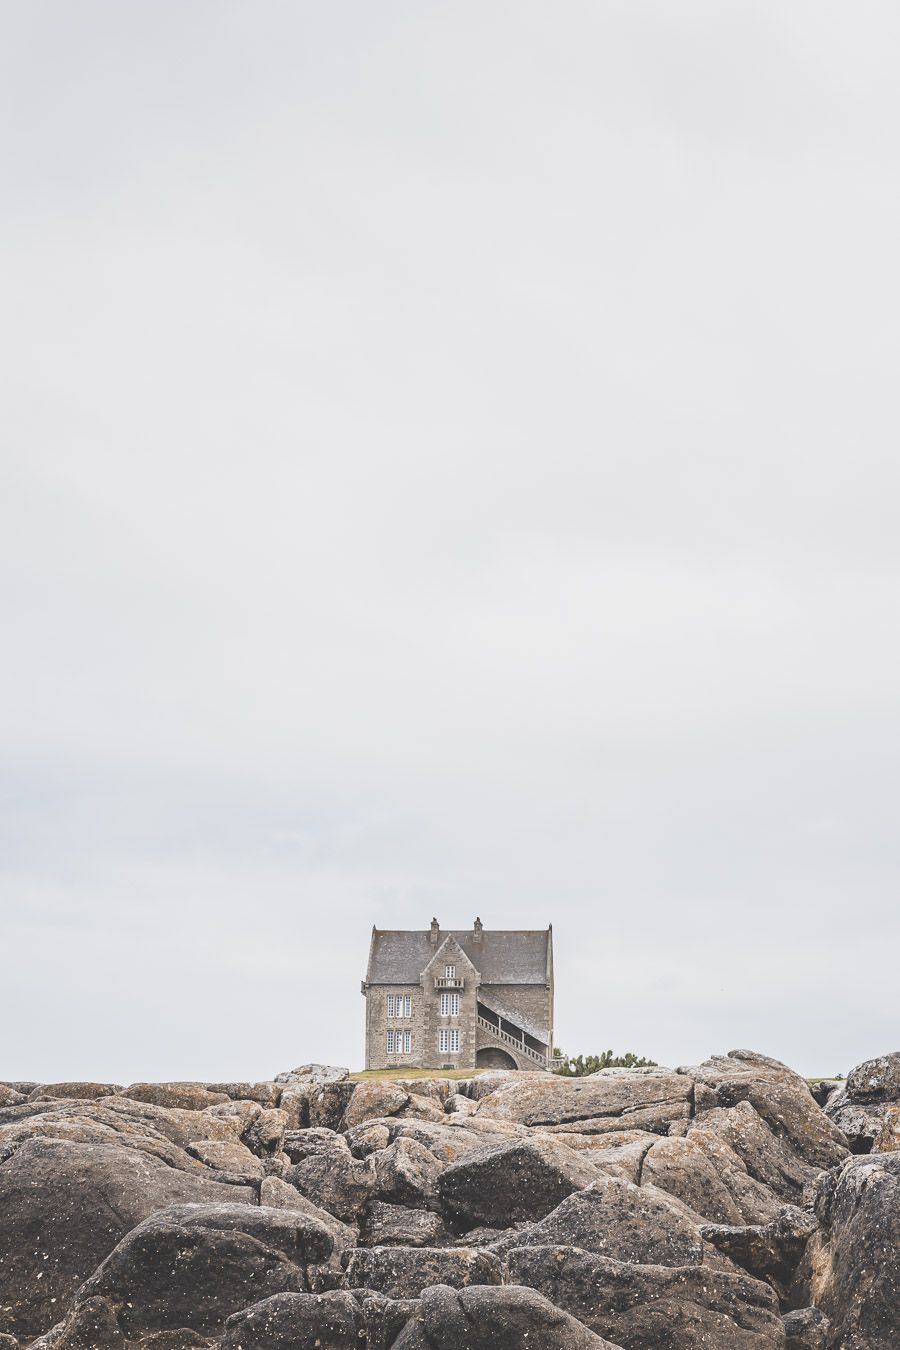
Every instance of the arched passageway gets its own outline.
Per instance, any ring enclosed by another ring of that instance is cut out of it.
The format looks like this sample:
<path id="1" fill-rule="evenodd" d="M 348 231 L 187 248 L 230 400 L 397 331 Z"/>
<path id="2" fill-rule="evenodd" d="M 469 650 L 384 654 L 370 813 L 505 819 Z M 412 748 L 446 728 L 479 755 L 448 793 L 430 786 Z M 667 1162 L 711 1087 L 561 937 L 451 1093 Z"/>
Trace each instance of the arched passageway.
<path id="1" fill-rule="evenodd" d="M 518 1065 L 512 1055 L 497 1047 L 486 1047 L 478 1050 L 476 1054 L 476 1066 L 480 1068 L 501 1069 L 517 1069 Z"/>

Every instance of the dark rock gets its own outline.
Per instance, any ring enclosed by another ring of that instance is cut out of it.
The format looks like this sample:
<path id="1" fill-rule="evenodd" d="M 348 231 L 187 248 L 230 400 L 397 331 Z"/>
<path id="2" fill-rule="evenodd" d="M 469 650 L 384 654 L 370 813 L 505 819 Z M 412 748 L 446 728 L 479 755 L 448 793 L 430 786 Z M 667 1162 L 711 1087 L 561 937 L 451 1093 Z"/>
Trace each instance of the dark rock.
<path id="1" fill-rule="evenodd" d="M 384 1201 L 412 1206 L 425 1207 L 437 1199 L 437 1181 L 445 1168 L 427 1148 L 413 1139 L 400 1137 L 385 1149 L 372 1155 L 376 1179 L 375 1196 Z"/>
<path id="2" fill-rule="evenodd" d="M 796 1272 L 810 1237 L 818 1227 L 818 1221 L 811 1212 L 788 1206 L 782 1209 L 776 1218 L 764 1225 L 743 1226 L 703 1225 L 700 1230 L 703 1238 L 754 1277 L 769 1282 L 783 1300 L 787 1298 Z"/>
<path id="3" fill-rule="evenodd" d="M 64 1322 L 46 1337 L 42 1337 L 36 1346 L 52 1345 L 55 1350 L 126 1350 L 125 1338 L 118 1324 L 115 1310 L 108 1300 L 97 1297 L 87 1299 L 73 1308 Z"/>
<path id="4" fill-rule="evenodd" d="M 377 1200 L 370 1203 L 365 1214 L 362 1229 L 367 1246 L 395 1246 L 428 1247 L 437 1245 L 449 1239 L 449 1235 L 439 1215 L 432 1211 L 385 1203 Z"/>
<path id="5" fill-rule="evenodd" d="M 533 1290 L 525 1288 L 481 1286 L 458 1290 L 437 1286 L 423 1291 L 418 1312 L 395 1342 L 395 1350 L 522 1350 L 525 1346 L 535 1350 L 619 1350 Z"/>
<path id="6" fill-rule="evenodd" d="M 417 1297 L 428 1287 L 440 1284 L 457 1288 L 472 1285 L 498 1285 L 502 1283 L 502 1265 L 494 1254 L 485 1250 L 461 1248 L 389 1247 L 357 1248 L 351 1255 L 347 1267 L 347 1282 L 350 1288 L 365 1287 L 395 1298 Z"/>
<path id="7" fill-rule="evenodd" d="M 304 1131 L 288 1131 L 285 1136 L 285 1151 L 293 1163 L 283 1177 L 316 1204 L 344 1221 L 355 1222 L 360 1218 L 367 1203 L 373 1196 L 377 1183 L 373 1159 L 359 1160 L 353 1157 L 343 1136 L 328 1130 L 312 1128 Z"/>
<path id="8" fill-rule="evenodd" d="M 719 1350 L 784 1350 L 784 1332 L 774 1292 L 765 1284 L 744 1275 L 714 1270 L 705 1265 L 670 1267 L 616 1261 L 569 1246 L 516 1248 L 507 1254 L 510 1281 L 531 1286 L 597 1332 L 629 1350 Z"/>
<path id="9" fill-rule="evenodd" d="M 221 1344 L 222 1350 L 358 1350 L 365 1341 L 365 1324 L 363 1312 L 358 1302 L 347 1292 L 332 1291 L 320 1294 L 281 1293 L 259 1302 L 229 1317 Z"/>
<path id="10" fill-rule="evenodd" d="M 854 1068 L 848 1076 L 846 1084 L 829 1098 L 825 1110 L 826 1114 L 847 1136 L 852 1151 L 857 1154 L 873 1151 L 891 1151 L 900 1139 L 900 1051 L 865 1062 Z"/>
<path id="11" fill-rule="evenodd" d="M 507 1227 L 518 1221 L 542 1217 L 574 1191 L 590 1185 L 600 1174 L 582 1155 L 553 1140 L 532 1138 L 510 1140 L 482 1151 L 446 1168 L 437 1180 L 438 1190 L 448 1214 L 463 1226 L 474 1227 L 480 1225 Z"/>
<path id="12" fill-rule="evenodd" d="M 820 1310 L 813 1306 L 787 1313 L 782 1319 L 786 1337 L 786 1350 L 825 1350 L 828 1344 L 830 1327 L 828 1320 Z"/>
<path id="13" fill-rule="evenodd" d="M 900 1101 L 900 1050 L 865 1062 L 852 1069 L 846 1080 L 846 1090 L 849 1100 L 863 1104 Z"/>
<path id="14" fill-rule="evenodd" d="M 695 1216 L 676 1200 L 652 1187 L 637 1187 L 627 1182 L 604 1176 L 585 1189 L 570 1195 L 542 1220 L 504 1242 L 502 1247 L 568 1245 L 621 1261 L 670 1266 L 700 1264 L 704 1258 L 704 1243 Z"/>
<path id="15" fill-rule="evenodd" d="M 21 1336 L 36 1335 L 63 1317 L 78 1287 L 129 1230 L 157 1210 L 173 1203 L 192 1201 L 236 1201 L 250 1205 L 256 1197 L 247 1189 L 221 1184 L 201 1174 L 191 1176 L 139 1151 L 111 1145 L 84 1144 L 38 1137 L 22 1143 L 0 1167 L 0 1310 L 0 1328 Z"/>
<path id="16" fill-rule="evenodd" d="M 284 1112 L 278 1109 L 266 1109 L 259 1111 L 244 1128 L 241 1135 L 242 1142 L 254 1153 L 261 1158 L 266 1158 L 280 1152 L 283 1148 L 287 1119 Z"/>
<path id="17" fill-rule="evenodd" d="M 822 1228 L 810 1241 L 812 1300 L 830 1320 L 829 1349 L 837 1350 L 896 1350 L 900 1304 L 900 1152 L 855 1157 L 822 1177 L 816 1199 L 816 1212 Z"/>
<path id="18" fill-rule="evenodd" d="M 319 1292 L 340 1278 L 340 1265 L 329 1230 L 310 1216 L 279 1209 L 230 1205 L 176 1205 L 151 1216 L 128 1233 L 79 1292 L 78 1305 L 100 1295 L 117 1307 L 119 1326 L 129 1339 L 148 1331 L 187 1328 L 205 1334 L 216 1334 L 228 1316 L 264 1295 L 289 1291 Z"/>

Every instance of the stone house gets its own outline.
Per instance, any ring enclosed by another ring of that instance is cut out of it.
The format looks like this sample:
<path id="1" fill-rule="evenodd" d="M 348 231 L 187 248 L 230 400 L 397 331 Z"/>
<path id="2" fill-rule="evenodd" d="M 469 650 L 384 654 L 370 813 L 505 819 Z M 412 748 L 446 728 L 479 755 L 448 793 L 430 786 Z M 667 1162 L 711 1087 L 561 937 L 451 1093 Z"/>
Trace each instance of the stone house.
<path id="1" fill-rule="evenodd" d="M 477 917 L 471 930 L 442 931 L 435 918 L 427 930 L 380 930 L 373 926 L 366 977 L 361 985 L 366 1001 L 366 1068 L 466 1068 L 485 1067 L 536 1070 L 551 1067 L 553 1051 L 553 982 L 552 927 L 542 930 L 486 930 Z"/>

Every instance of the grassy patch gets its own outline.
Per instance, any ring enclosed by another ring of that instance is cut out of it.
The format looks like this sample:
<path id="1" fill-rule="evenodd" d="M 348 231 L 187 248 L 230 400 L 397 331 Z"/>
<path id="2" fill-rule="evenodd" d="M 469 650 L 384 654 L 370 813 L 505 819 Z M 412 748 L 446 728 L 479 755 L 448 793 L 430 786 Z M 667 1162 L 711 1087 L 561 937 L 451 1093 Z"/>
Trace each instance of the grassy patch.
<path id="1" fill-rule="evenodd" d="M 360 1072 L 350 1073 L 350 1080 L 355 1081 L 360 1081 L 372 1079 L 400 1080 L 420 1078 L 435 1078 L 453 1080 L 460 1080 L 470 1078 L 482 1073 L 485 1069 L 396 1068 Z"/>

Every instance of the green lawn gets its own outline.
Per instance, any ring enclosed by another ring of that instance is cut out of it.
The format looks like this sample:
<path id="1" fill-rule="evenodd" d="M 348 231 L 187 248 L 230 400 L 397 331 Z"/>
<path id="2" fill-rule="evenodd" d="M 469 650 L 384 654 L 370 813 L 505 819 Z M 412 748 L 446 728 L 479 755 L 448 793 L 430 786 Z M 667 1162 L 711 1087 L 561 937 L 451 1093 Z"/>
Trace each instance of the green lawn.
<path id="1" fill-rule="evenodd" d="M 357 1081 L 372 1079 L 400 1080 L 419 1078 L 435 1078 L 453 1080 L 467 1079 L 485 1071 L 484 1069 L 440 1069 L 416 1068 L 392 1069 L 361 1071 L 350 1074 L 350 1080 Z"/>

